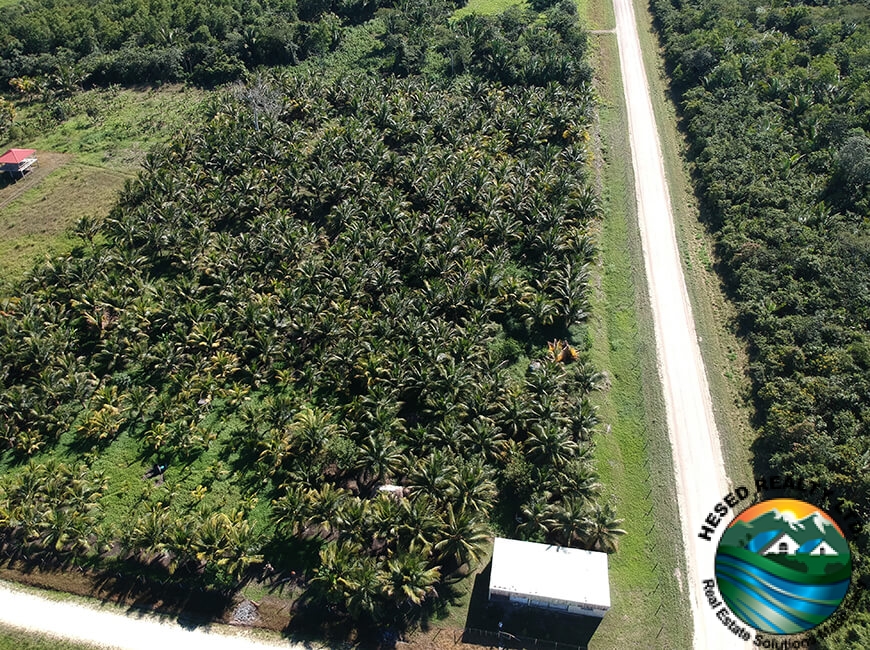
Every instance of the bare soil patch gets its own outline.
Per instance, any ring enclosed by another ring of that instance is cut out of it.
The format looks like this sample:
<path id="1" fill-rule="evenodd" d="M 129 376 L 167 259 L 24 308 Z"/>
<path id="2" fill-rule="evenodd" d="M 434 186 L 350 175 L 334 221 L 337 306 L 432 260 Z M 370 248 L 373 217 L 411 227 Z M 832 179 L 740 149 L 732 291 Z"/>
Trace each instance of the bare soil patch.
<path id="1" fill-rule="evenodd" d="M 22 179 L 15 181 L 11 181 L 7 174 L 0 175 L 0 211 L 28 190 L 39 184 L 42 180 L 55 170 L 73 160 L 74 155 L 51 152 L 37 152 L 39 166 L 29 173 Z"/>

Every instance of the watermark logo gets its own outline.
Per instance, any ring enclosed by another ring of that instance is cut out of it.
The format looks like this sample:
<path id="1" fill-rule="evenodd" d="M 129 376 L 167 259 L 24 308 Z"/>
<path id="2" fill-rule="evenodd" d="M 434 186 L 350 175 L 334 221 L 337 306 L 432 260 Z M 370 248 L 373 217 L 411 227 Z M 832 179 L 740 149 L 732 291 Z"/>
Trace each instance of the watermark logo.
<path id="1" fill-rule="evenodd" d="M 814 505 L 795 499 L 780 498 L 766 500 L 751 506 L 735 517 L 724 531 L 719 541 L 715 559 L 715 576 L 719 594 L 731 613 L 747 625 L 761 632 L 779 635 L 799 634 L 818 626 L 833 614 L 845 597 L 850 585 L 852 564 L 849 546 L 840 528 L 828 514 Z"/>

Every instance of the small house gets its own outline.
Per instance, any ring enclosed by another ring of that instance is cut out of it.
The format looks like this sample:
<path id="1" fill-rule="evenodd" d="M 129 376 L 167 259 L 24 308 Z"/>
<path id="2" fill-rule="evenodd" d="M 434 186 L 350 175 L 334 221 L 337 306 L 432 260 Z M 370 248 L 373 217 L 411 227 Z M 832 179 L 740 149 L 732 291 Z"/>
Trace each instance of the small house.
<path id="1" fill-rule="evenodd" d="M 763 550 L 762 554 L 765 555 L 777 554 L 784 555 L 795 555 L 800 547 L 800 546 L 791 536 L 786 533 L 782 533 L 782 534 L 774 538 L 770 544 Z"/>
<path id="2" fill-rule="evenodd" d="M 35 155 L 35 150 L 31 149 L 10 149 L 0 157 L 0 171 L 8 173 L 15 180 L 19 179 L 34 168 L 38 166 L 38 161 Z"/>
<path id="3" fill-rule="evenodd" d="M 608 558 L 606 553 L 500 538 L 495 538 L 488 598 L 493 601 L 505 601 L 513 604 L 602 618 L 611 606 L 609 583 Z"/>
<path id="4" fill-rule="evenodd" d="M 837 556 L 838 554 L 827 542 L 821 541 L 811 552 L 810 550 L 810 555 L 817 556 Z"/>

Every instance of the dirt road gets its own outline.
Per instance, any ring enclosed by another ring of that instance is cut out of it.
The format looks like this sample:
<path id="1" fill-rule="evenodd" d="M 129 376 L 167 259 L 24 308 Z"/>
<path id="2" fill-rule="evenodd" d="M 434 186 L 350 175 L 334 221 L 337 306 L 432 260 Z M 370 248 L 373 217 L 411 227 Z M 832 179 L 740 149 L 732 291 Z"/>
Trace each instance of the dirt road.
<path id="1" fill-rule="evenodd" d="M 664 170 L 660 144 L 643 64 L 632 0 L 614 0 L 618 41 L 631 144 L 641 237 L 654 320 L 659 370 L 665 398 L 669 433 L 673 452 L 680 515 L 686 554 L 687 576 L 694 626 L 694 647 L 699 649 L 734 648 L 740 644 L 713 616 L 702 591 L 701 579 L 713 577 L 715 544 L 698 538 L 705 516 L 728 490 L 718 433 L 715 425 L 707 379 L 701 355 L 675 237 L 672 211 Z"/>
<path id="2" fill-rule="evenodd" d="M 303 646 L 288 642 L 271 644 L 244 636 L 241 631 L 233 635 L 234 630 L 225 626 L 208 626 L 196 629 L 186 628 L 178 623 L 142 613 L 126 616 L 123 609 L 114 606 L 92 607 L 70 601 L 57 601 L 20 590 L 8 583 L 0 582 L 0 623 L 12 627 L 24 629 L 74 641 L 89 643 L 101 647 L 128 650 L 273 650 L 280 648 L 291 650 L 302 650 Z M 229 630 L 228 634 L 218 633 L 215 629 L 220 627 Z"/>

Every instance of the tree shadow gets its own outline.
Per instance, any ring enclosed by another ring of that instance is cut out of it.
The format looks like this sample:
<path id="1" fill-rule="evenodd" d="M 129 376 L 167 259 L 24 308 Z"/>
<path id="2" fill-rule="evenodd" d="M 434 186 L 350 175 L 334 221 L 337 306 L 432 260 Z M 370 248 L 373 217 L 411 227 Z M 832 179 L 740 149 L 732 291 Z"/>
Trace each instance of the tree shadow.
<path id="1" fill-rule="evenodd" d="M 155 613 L 169 616 L 186 629 L 195 629 L 219 620 L 232 605 L 233 599 L 231 594 L 208 589 L 200 585 L 194 575 L 188 580 L 168 576 L 163 562 L 158 558 L 147 561 L 136 558 L 130 558 L 117 565 L 96 574 L 93 581 L 93 595 L 105 603 L 114 602 L 127 606 L 127 614 Z"/>
<path id="2" fill-rule="evenodd" d="M 319 602 L 308 594 L 304 594 L 291 609 L 289 622 L 281 632 L 285 638 L 291 638 L 296 642 L 312 641 L 318 643 L 341 644 L 360 641 L 359 636 L 361 632 L 348 615 L 336 606 L 325 605 Z M 362 635 L 367 638 L 371 635 L 362 630 Z"/>
<path id="3" fill-rule="evenodd" d="M 507 600 L 491 601 L 489 597 L 489 586 L 492 563 L 476 577 L 462 638 L 462 642 L 495 647 L 528 648 L 542 649 L 551 648 L 587 648 L 603 619 L 594 617 L 575 615 L 522 605 L 514 605 Z"/>

